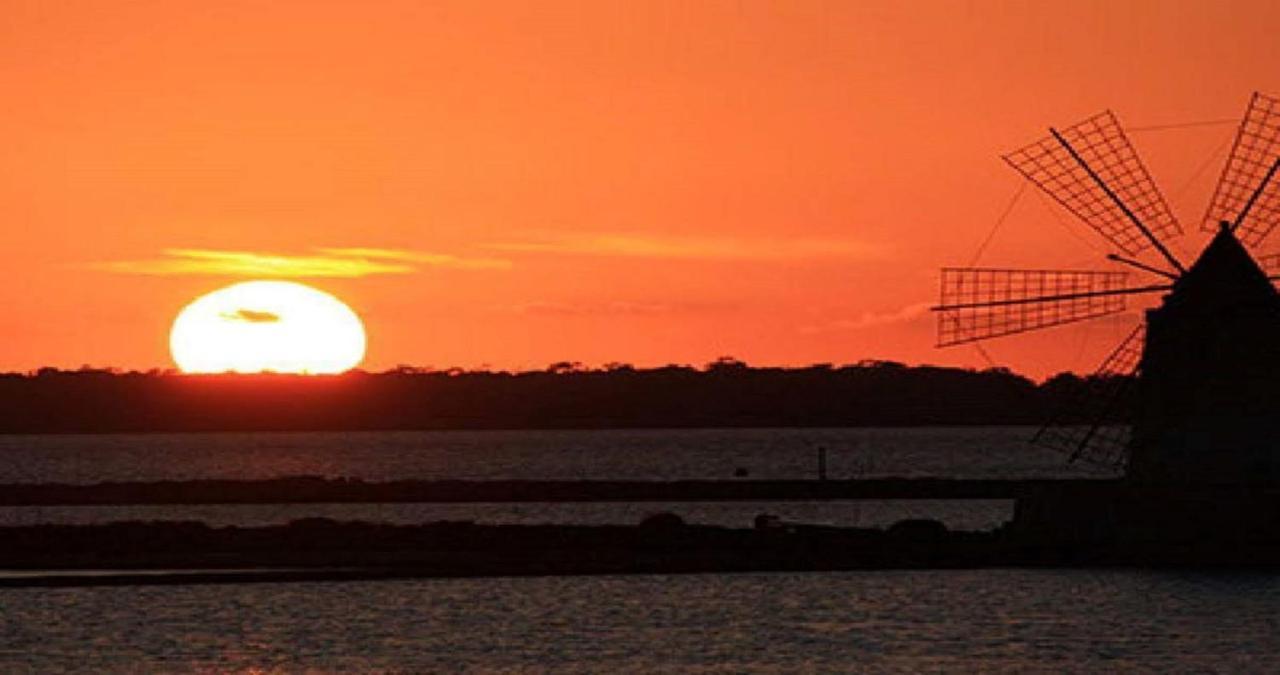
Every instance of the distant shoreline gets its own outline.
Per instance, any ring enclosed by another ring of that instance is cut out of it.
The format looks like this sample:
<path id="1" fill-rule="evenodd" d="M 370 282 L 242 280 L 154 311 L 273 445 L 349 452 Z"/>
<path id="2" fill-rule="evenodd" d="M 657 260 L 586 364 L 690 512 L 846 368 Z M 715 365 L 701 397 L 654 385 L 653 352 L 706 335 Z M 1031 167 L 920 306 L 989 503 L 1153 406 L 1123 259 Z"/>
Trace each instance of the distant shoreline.
<path id="1" fill-rule="evenodd" d="M 800 368 L 758 368 L 723 359 L 698 370 L 684 365 L 639 370 L 625 365 L 590 371 L 565 364 L 543 371 L 515 373 L 401 369 L 378 374 L 354 372 L 338 376 L 256 375 L 187 376 L 161 373 L 123 373 L 101 370 L 59 371 L 46 368 L 28 375 L 0 375 L 0 434 L 73 434 L 175 432 L 546 430 L 634 429 L 946 427 L 1036 425 L 1044 423 L 1101 382 L 1064 373 L 1039 384 L 1003 369 L 975 370 L 870 362 L 844 366 L 822 364 Z M 1125 405 L 1116 405 L 1116 420 L 1074 420 L 1085 423 L 1121 421 Z"/>

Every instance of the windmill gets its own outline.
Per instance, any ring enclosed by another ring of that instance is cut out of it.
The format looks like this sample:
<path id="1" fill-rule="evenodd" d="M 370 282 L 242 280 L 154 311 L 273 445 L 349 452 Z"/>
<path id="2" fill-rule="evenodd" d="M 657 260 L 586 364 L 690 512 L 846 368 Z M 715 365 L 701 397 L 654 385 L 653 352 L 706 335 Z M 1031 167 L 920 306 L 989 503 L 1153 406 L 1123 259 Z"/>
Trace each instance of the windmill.
<path id="1" fill-rule="evenodd" d="M 1005 161 L 1109 243 L 1111 270 L 1060 270 L 943 268 L 940 303 L 937 307 L 939 346 L 959 345 L 1122 313 L 1133 296 L 1162 293 L 1161 305 L 1145 312 L 1145 324 L 1136 326 L 1090 378 L 1083 400 L 1085 411 L 1050 423 L 1036 435 L 1035 442 L 1068 452 L 1070 459 L 1126 469 L 1129 479 L 1151 482 L 1280 480 L 1280 442 L 1273 431 L 1280 414 L 1280 398 L 1272 394 L 1280 379 L 1280 297 L 1265 270 L 1280 267 L 1280 255 L 1260 255 L 1259 250 L 1280 219 L 1280 100 L 1255 93 L 1239 126 L 1231 152 L 1200 226 L 1214 237 L 1190 265 L 1184 264 L 1166 245 L 1183 230 L 1113 113 L 1108 111 L 1062 129 L 1050 128 L 1048 136 L 1004 156 Z M 1135 401 L 1131 426 L 1114 425 L 1121 400 Z"/>

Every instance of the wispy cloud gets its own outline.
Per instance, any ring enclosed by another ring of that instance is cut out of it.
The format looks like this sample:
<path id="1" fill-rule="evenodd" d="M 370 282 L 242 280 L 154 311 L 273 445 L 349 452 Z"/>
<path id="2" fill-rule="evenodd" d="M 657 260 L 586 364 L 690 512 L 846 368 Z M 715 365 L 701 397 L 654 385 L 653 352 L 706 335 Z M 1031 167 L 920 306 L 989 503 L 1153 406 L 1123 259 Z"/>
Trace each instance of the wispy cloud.
<path id="1" fill-rule="evenodd" d="M 328 256 L 303 256 L 279 255 L 239 251 L 227 251 L 192 249 L 166 249 L 160 258 L 138 260 L 114 261 L 93 264 L 93 268 L 116 273 L 161 276 L 191 275 L 202 276 L 307 277 L 359 277 L 377 274 L 406 274 L 415 270 L 411 265 L 393 264 Z"/>
<path id="2" fill-rule="evenodd" d="M 619 315 L 642 316 L 670 314 L 687 308 L 666 303 L 646 302 L 612 301 L 593 303 L 576 303 L 541 301 L 536 301 L 517 305 L 505 306 L 500 309 L 523 315 L 538 316 L 614 316 Z"/>
<path id="3" fill-rule="evenodd" d="M 931 303 L 921 302 L 907 305 L 895 310 L 884 312 L 865 312 L 857 317 L 831 320 L 821 325 L 804 326 L 801 330 L 808 333 L 813 333 L 829 331 L 851 331 L 893 324 L 909 323 L 923 319 L 929 314 Z"/>
<path id="4" fill-rule="evenodd" d="M 757 260 L 762 261 L 825 258 L 847 258 L 862 259 L 883 257 L 887 252 L 883 246 L 854 240 L 797 238 L 773 239 L 676 237 L 620 234 L 598 235 L 565 235 L 530 241 L 500 242 L 488 244 L 486 248 L 504 252 L 681 259 L 724 260 Z"/>
<path id="5" fill-rule="evenodd" d="M 308 255 L 295 255 L 222 250 L 174 248 L 164 250 L 160 257 L 149 259 L 99 262 L 91 264 L 91 268 L 114 273 L 159 276 L 193 275 L 200 276 L 235 276 L 301 278 L 351 278 L 375 275 L 408 274 L 427 267 L 461 269 L 498 269 L 510 267 L 510 262 L 492 258 L 464 258 L 451 255 L 393 249 L 365 248 L 318 248 Z"/>
<path id="6" fill-rule="evenodd" d="M 281 321 L 279 315 L 271 312 L 246 309 L 241 308 L 234 312 L 224 312 L 220 314 L 223 318 L 233 321 L 240 321 L 250 323 L 273 323 Z"/>
<path id="7" fill-rule="evenodd" d="M 382 248 L 319 248 L 315 251 L 326 255 L 349 259 L 396 261 L 435 267 L 462 269 L 506 269 L 512 266 L 511 261 L 495 258 L 467 258 L 446 254 Z"/>

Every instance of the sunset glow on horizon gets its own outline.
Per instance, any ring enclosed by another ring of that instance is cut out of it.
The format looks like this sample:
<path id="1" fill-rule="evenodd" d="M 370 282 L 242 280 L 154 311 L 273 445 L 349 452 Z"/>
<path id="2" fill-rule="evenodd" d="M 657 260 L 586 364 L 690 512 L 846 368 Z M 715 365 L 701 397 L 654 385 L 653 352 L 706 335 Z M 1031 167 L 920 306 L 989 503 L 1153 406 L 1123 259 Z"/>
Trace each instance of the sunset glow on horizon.
<path id="1" fill-rule="evenodd" d="M 758 365 L 841 364 L 873 359 L 972 367 L 1005 366 L 1038 378 L 1062 370 L 1092 371 L 1135 322 L 1139 306 L 1122 317 L 946 350 L 934 348 L 938 267 L 969 264 L 1056 269 L 1109 269 L 1104 242 L 1024 184 L 999 155 L 1103 109 L 1115 110 L 1172 206 L 1186 224 L 1199 218 L 1251 91 L 1280 92 L 1272 46 L 1280 5 L 1263 2 L 1002 3 L 742 2 L 232 2 L 5 3 L 0 78 L 6 90 L 6 151 L 0 155 L 1 246 L 10 282 L 0 289 L 7 344 L 0 371 L 90 365 L 145 370 L 170 363 L 170 324 L 181 309 L 211 289 L 249 280 L 294 281 L 323 288 L 353 308 L 374 338 L 360 367 L 378 371 L 398 366 L 535 369 L 557 362 L 701 365 L 727 355 Z M 1194 233 L 1173 246 L 1185 257 L 1201 247 Z"/>

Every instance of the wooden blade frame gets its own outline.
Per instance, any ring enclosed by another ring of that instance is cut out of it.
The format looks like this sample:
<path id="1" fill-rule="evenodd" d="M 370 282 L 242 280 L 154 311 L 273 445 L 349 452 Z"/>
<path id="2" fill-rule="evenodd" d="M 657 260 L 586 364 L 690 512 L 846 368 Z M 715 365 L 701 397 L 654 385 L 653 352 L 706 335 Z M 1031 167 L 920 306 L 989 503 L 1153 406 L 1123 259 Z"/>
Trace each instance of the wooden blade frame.
<path id="1" fill-rule="evenodd" d="M 1127 295 L 1166 290 L 1168 285 L 1127 287 L 1128 273 L 1108 271 L 988 269 L 980 268 L 943 268 L 942 274 L 941 302 L 932 309 L 938 313 L 938 346 L 950 346 L 1118 313 L 1125 310 Z"/>
<path id="2" fill-rule="evenodd" d="M 1145 325 L 1138 325 L 1104 361 L 1095 373 L 1085 379 L 1078 391 L 1032 439 L 1035 444 L 1068 453 L 1070 462 L 1080 461 L 1108 468 L 1123 468 L 1127 464 L 1132 427 L 1130 417 L 1133 411 L 1124 409 L 1128 402 L 1127 396 L 1138 374 L 1145 338 Z"/>
<path id="3" fill-rule="evenodd" d="M 1135 256 L 1154 246 L 1181 273 L 1182 267 L 1160 241 L 1181 234 L 1181 227 L 1114 115 L 1108 110 L 1073 126 L 1052 131 L 1050 136 L 1002 157 L 1005 161 L 1127 255 Z"/>
<path id="4" fill-rule="evenodd" d="M 1255 259 L 1258 265 L 1268 277 L 1272 283 L 1280 291 L 1280 253 L 1269 254 L 1257 256 Z"/>
<path id="5" fill-rule="evenodd" d="M 1275 276 L 1280 275 L 1280 253 L 1272 253 L 1274 254 L 1261 255 L 1256 257 L 1256 261 L 1261 269 L 1270 277 L 1274 278 Z"/>
<path id="6" fill-rule="evenodd" d="M 1231 153 L 1220 178 L 1201 225 L 1203 231 L 1217 231 L 1223 222 L 1233 223 L 1237 237 L 1248 246 L 1255 247 L 1262 243 L 1280 222 L 1280 184 L 1270 178 L 1280 160 L 1280 100 L 1255 92 L 1240 124 Z"/>

